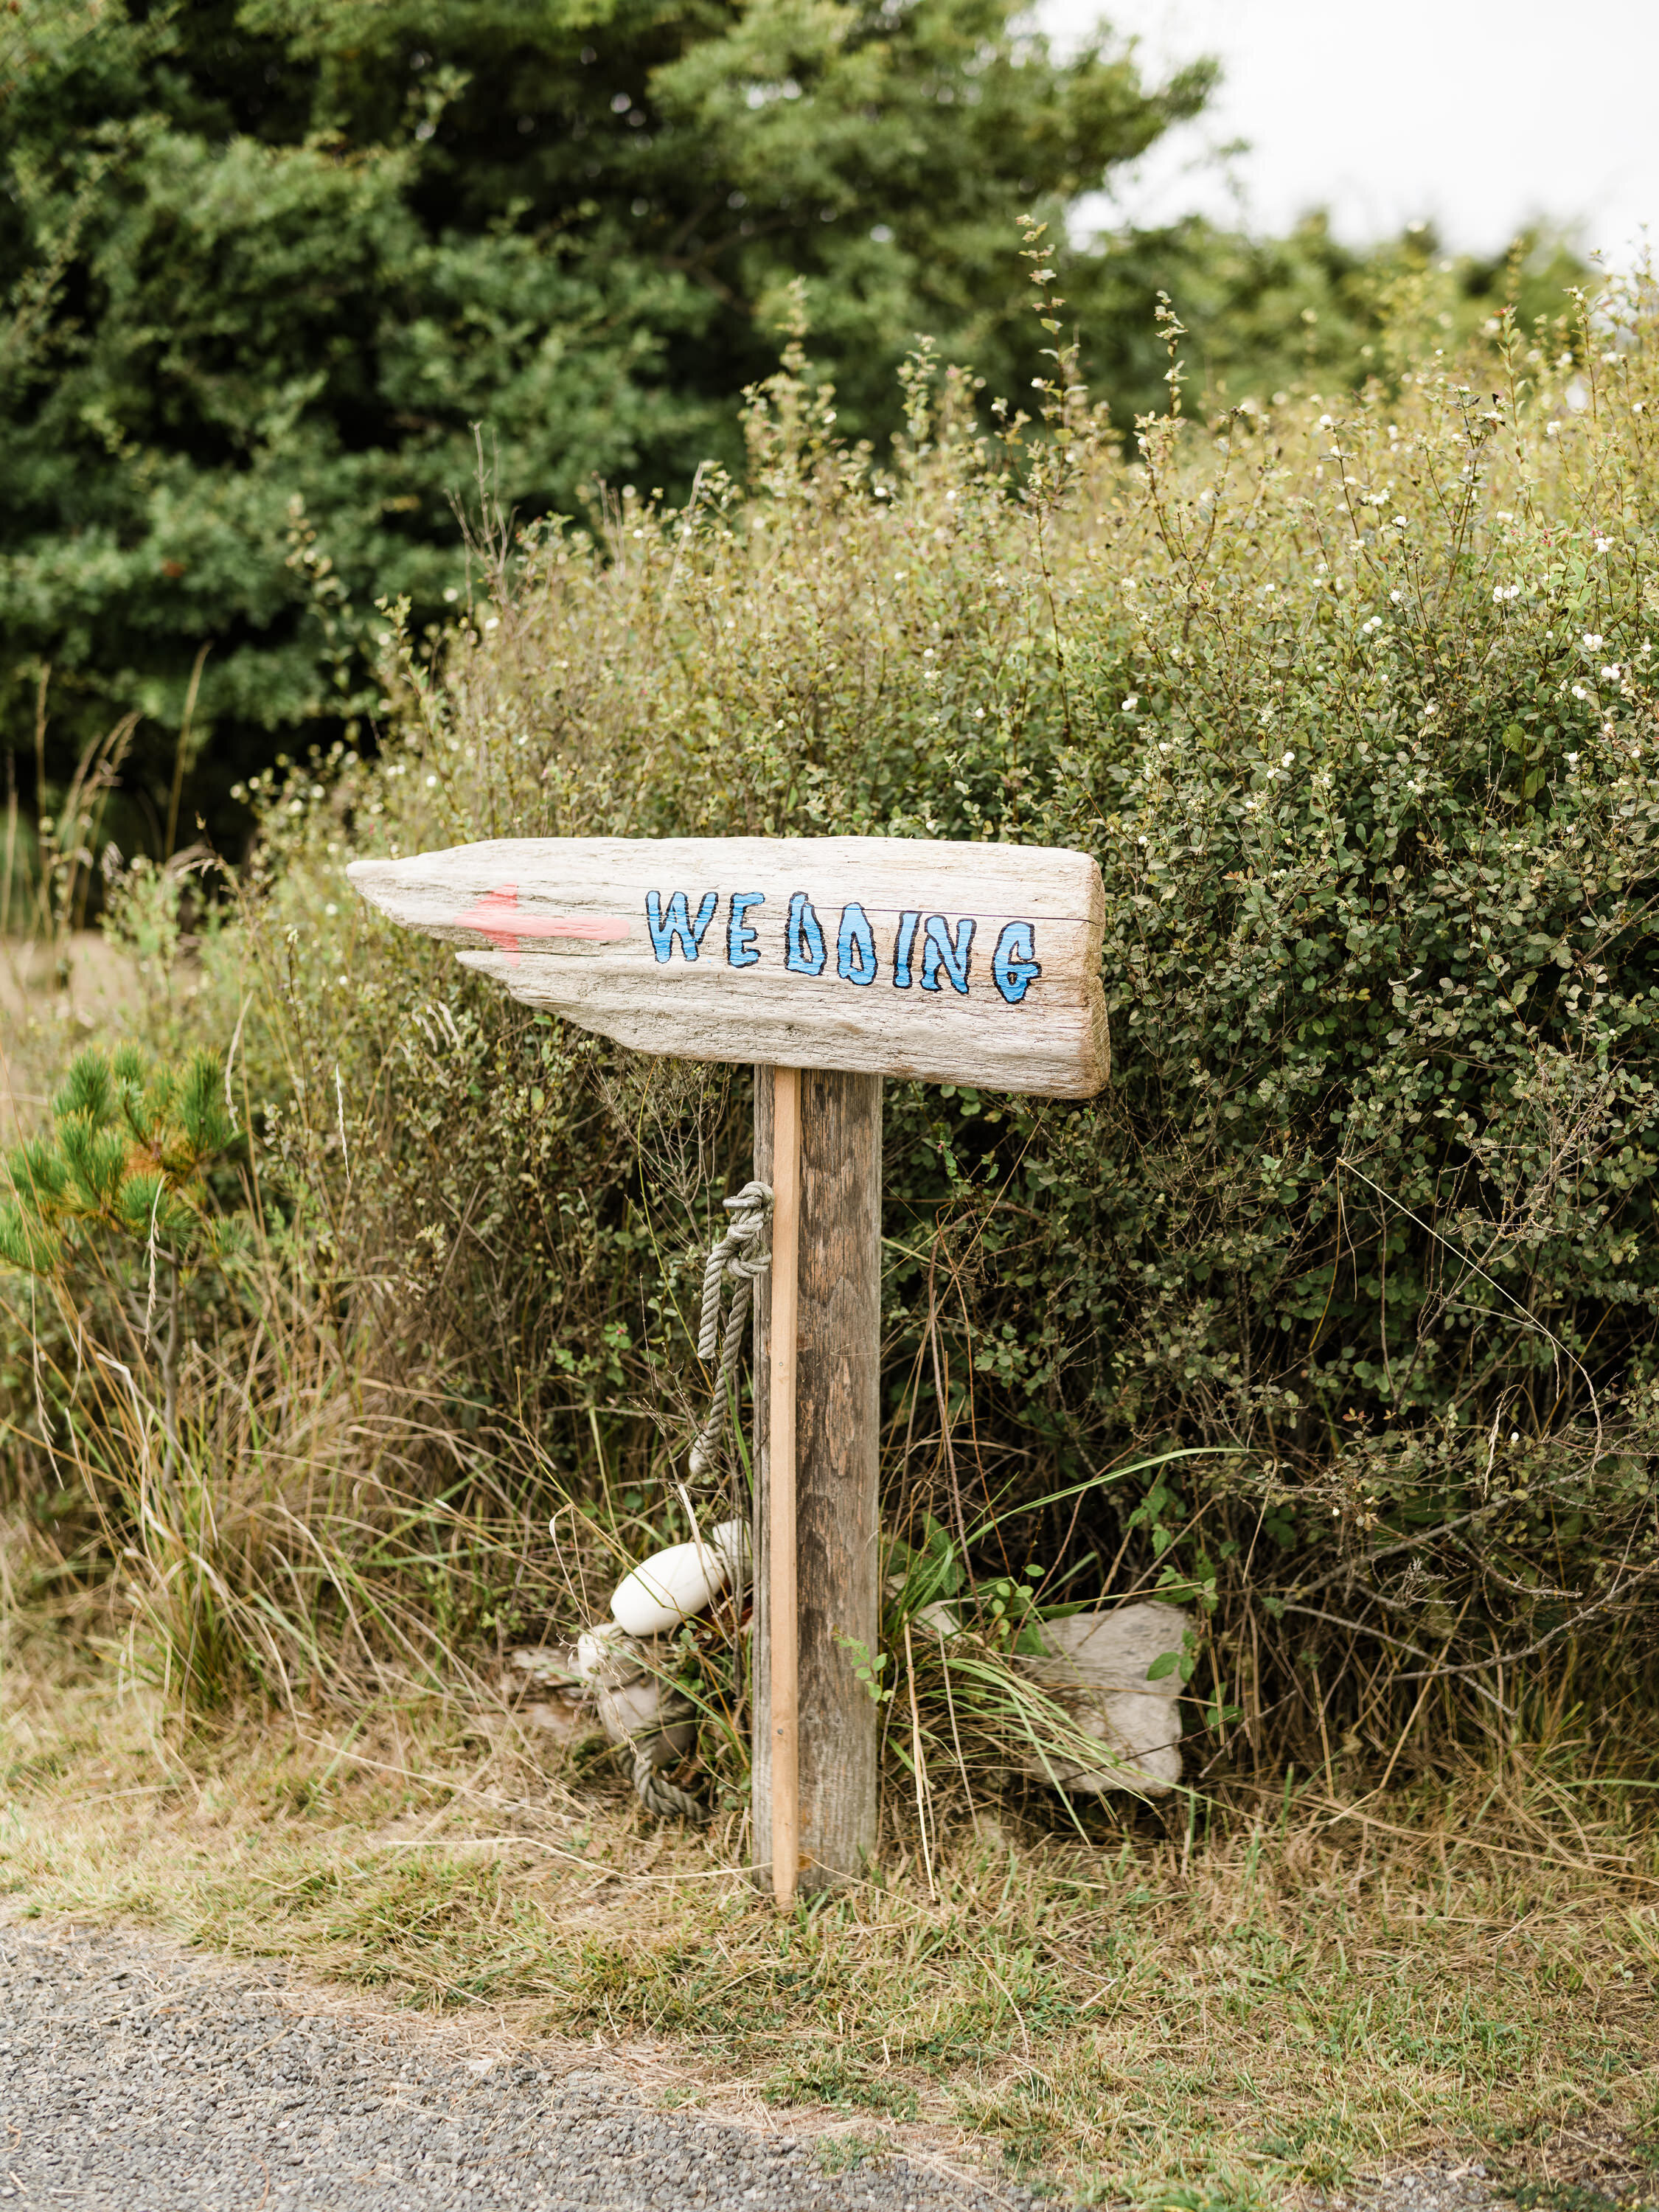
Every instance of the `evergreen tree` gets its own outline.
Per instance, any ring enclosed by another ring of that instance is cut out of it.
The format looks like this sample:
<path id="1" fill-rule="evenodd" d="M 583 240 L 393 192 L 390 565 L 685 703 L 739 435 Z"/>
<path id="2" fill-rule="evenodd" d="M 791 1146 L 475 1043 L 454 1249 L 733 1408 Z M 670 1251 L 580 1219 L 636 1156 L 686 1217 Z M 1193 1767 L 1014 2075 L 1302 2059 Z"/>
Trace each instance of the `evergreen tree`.
<path id="1" fill-rule="evenodd" d="M 1015 24 L 1004 0 L 36 0 L 0 17 L 0 167 L 9 210 L 0 239 L 0 741 L 32 763 L 41 698 L 47 785 L 117 716 L 137 711 L 122 841 L 164 844 L 179 735 L 188 716 L 197 761 L 183 804 L 227 835 L 229 784 L 273 753 L 374 711 L 365 633 L 377 595 L 408 595 L 418 621 L 438 618 L 465 583 L 455 501 L 476 474 L 477 424 L 498 499 L 521 515 L 574 509 L 595 477 L 682 490 L 703 457 L 735 460 L 736 394 L 773 365 L 786 288 L 804 277 L 817 358 L 836 383 L 842 427 L 878 435 L 890 425 L 897 360 L 923 330 L 1007 391 L 1030 374 L 1015 216 L 1033 204 L 1064 206 L 1201 103 L 1210 76 L 1200 65 L 1149 89 L 1130 60 L 1098 44 L 1065 61 Z"/>

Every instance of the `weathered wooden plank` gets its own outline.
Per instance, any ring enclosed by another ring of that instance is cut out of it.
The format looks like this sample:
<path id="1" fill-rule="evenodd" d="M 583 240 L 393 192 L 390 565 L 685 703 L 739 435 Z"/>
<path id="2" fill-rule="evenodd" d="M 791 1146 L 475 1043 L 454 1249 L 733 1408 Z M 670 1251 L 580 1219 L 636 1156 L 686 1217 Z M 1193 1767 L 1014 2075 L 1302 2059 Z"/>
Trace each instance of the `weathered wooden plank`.
<path id="1" fill-rule="evenodd" d="M 773 1867 L 776 1850 L 772 1820 L 774 1768 L 771 1718 L 772 1517 L 773 1461 L 770 1376 L 774 1374 L 773 1288 L 768 1271 L 755 1282 L 753 1310 L 753 1375 L 751 1428 L 751 1536 L 752 1553 L 750 1669 L 751 1780 L 750 1800 L 750 1861 L 757 1870 Z M 762 1063 L 754 1068 L 752 1174 L 757 1180 L 775 1188 L 774 1067 Z"/>
<path id="2" fill-rule="evenodd" d="M 855 1677 L 852 1642 L 871 1656 L 878 1650 L 880 1570 L 878 1496 L 882 1083 L 878 1075 L 811 1070 L 801 1078 L 801 1206 L 797 1381 L 797 1498 L 800 1727 L 811 1754 L 801 1761 L 800 1826 L 807 1887 L 863 1873 L 877 1843 L 878 1715 L 873 1698 Z"/>
<path id="3" fill-rule="evenodd" d="M 1110 1062 L 1098 965 L 1104 902 L 1097 864 L 1084 853 L 1009 845 L 852 837 L 820 839 L 501 840 L 395 860 L 358 860 L 348 872 L 360 893 L 397 921 L 458 945 L 463 962 L 498 979 L 516 996 L 635 1048 L 675 1056 L 841 1069 L 1062 1096 L 1091 1096 L 1106 1079 Z"/>
<path id="4" fill-rule="evenodd" d="M 769 1679 L 765 1693 L 771 1750 L 771 1858 L 775 1903 L 786 1909 L 794 1899 L 799 1874 L 799 1649 L 796 1629 L 799 1610 L 797 1494 L 798 1369 L 796 1358 L 785 1355 L 770 1362 L 767 1377 L 769 1456 L 765 1492 L 768 1547 Z M 772 1187 L 774 1196 L 770 1266 L 767 1273 L 774 1328 L 779 1344 L 787 1348 L 798 1339 L 801 1164 L 801 1071 L 781 1066 L 772 1071 Z"/>
<path id="5" fill-rule="evenodd" d="M 881 1083 L 872 1076 L 811 1071 L 802 1076 L 801 1208 L 799 1252 L 796 1406 L 796 1471 L 800 1887 L 810 1891 L 861 1873 L 877 1843 L 878 1712 L 856 1676 L 849 1641 L 875 1652 L 879 1628 L 878 1505 Z M 755 1856 L 763 1866 L 772 1860 L 769 1488 L 772 1462 L 769 1392 L 757 1389 L 756 1612 L 752 1650 Z M 773 1073 L 757 1070 L 755 1175 L 772 1180 Z M 770 1289 L 763 1278 L 757 1303 L 757 1374 L 769 1373 L 775 1349 Z"/>

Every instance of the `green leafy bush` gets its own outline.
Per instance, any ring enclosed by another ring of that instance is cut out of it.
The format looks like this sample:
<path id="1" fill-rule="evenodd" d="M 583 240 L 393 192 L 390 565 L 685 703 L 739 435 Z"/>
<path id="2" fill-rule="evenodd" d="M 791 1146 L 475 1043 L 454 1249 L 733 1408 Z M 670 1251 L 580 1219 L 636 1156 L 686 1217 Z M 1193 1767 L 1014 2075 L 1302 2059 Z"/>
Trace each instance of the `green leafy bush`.
<path id="1" fill-rule="evenodd" d="M 1577 1662 L 1581 1693 L 1645 1650 L 1659 1365 L 1651 1212 L 1659 986 L 1650 948 L 1659 780 L 1653 663 L 1656 368 L 1650 295 L 1638 289 L 1409 366 L 1362 392 L 1146 419 L 1126 459 L 1057 342 L 1036 404 L 983 432 L 966 376 L 915 356 L 905 374 L 907 429 L 890 466 L 838 437 L 833 397 L 796 350 L 750 407 L 750 489 L 708 475 L 684 508 L 619 500 L 602 541 L 554 524 L 498 533 L 489 591 L 437 646 L 386 614 L 387 749 L 256 790 L 265 837 L 222 953 L 264 974 L 246 1030 L 266 1170 L 332 1227 L 328 1291 L 407 1371 L 441 1382 L 472 1495 L 583 1501 L 623 1551 L 675 1526 L 665 1477 L 694 1426 L 685 1297 L 717 1199 L 747 1173 L 744 1077 L 638 1060 L 503 1001 L 435 948 L 373 921 L 343 884 L 349 858 L 510 835 L 871 832 L 1079 844 L 1102 862 L 1115 1076 L 1097 1101 L 1054 1104 L 896 1084 L 888 1087 L 884 1481 L 896 1535 L 997 1523 L 970 1563 L 982 1581 L 1045 1570 L 1035 1602 L 1157 1594 L 1193 1605 L 1202 1626 L 1192 1681 L 1222 1759 L 1370 1758 L 1387 1771 L 1463 1712 L 1510 1713 L 1533 1673 Z M 603 1559 L 570 1559 L 566 1585 L 517 1577 L 514 1620 L 566 1626 L 605 1590 Z M 1228 1446 L 1233 1455 L 1127 1469 L 1176 1445 Z M 1164 320 L 1177 402 L 1181 326 Z"/>

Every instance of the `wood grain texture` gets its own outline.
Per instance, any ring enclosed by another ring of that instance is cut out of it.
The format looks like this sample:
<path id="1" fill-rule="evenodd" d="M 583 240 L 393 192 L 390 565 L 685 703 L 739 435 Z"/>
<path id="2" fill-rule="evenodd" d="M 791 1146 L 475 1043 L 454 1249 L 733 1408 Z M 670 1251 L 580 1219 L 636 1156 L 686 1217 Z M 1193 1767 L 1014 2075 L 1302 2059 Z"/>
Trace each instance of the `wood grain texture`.
<path id="1" fill-rule="evenodd" d="M 1097 864 L 1084 853 L 1000 844 L 851 837 L 819 839 L 501 840 L 401 859 L 356 861 L 347 872 L 358 891 L 396 921 L 457 945 L 462 962 L 498 979 L 516 996 L 635 1048 L 678 1057 L 744 1060 L 916 1078 L 1057 1096 L 1091 1096 L 1107 1079 L 1110 1059 L 1098 969 L 1104 900 Z"/>
<path id="2" fill-rule="evenodd" d="M 751 1726 L 751 1860 L 757 1879 L 769 1878 L 774 1857 L 772 1733 L 770 1722 L 771 1658 L 771 1389 L 774 1301 L 769 1272 L 756 1280 L 754 1291 L 751 1463 L 754 1473 L 750 1526 L 752 1556 L 749 1695 Z M 775 1173 L 774 1068 L 763 1063 L 754 1069 L 752 1175 L 772 1188 Z"/>
<path id="3" fill-rule="evenodd" d="M 810 1891 L 862 1873 L 877 1841 L 878 1714 L 841 1638 L 876 1650 L 879 1624 L 878 1465 L 879 1402 L 881 1084 L 872 1076 L 814 1071 L 803 1076 L 796 1397 L 796 1474 L 800 1887 Z M 755 1857 L 768 1866 L 772 1851 L 770 1730 L 766 1722 L 770 1661 L 767 1504 L 771 1460 L 769 1422 L 761 1419 L 768 1394 L 757 1389 L 755 1463 L 759 1472 L 755 1522 L 757 1603 L 752 1645 Z M 772 1071 L 757 1070 L 755 1175 L 769 1182 L 772 1170 Z M 770 1374 L 771 1302 L 763 1278 L 757 1312 L 757 1366 Z"/>
<path id="4" fill-rule="evenodd" d="M 798 1615 L 797 1436 L 797 1360 L 785 1355 L 769 1361 L 767 1492 L 769 1679 L 767 1700 L 771 1751 L 771 1858 L 775 1903 L 782 1910 L 793 1904 L 799 1876 L 799 1805 Z M 773 1131 L 771 1260 L 767 1276 L 776 1342 L 787 1349 L 798 1335 L 801 1148 L 800 1142 L 801 1074 L 794 1068 L 772 1070 Z"/>

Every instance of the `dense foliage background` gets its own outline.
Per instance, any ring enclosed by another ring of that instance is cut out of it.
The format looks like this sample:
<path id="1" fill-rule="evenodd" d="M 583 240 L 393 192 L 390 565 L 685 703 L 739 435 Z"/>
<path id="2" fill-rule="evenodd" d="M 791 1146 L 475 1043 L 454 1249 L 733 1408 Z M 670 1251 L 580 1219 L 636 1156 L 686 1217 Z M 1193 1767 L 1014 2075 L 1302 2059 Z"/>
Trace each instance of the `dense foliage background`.
<path id="1" fill-rule="evenodd" d="M 1206 65 L 1150 85 L 1111 39 L 1064 59 L 1016 24 L 1009 0 L 848 0 L 816 8 L 466 0 L 34 0 L 0 18 L 0 734 L 27 812 L 60 813 L 85 749 L 124 723 L 101 828 L 125 851 L 161 855 L 201 817 L 224 849 L 239 851 L 249 819 L 228 794 L 237 779 L 340 732 L 369 741 L 376 599 L 406 596 L 416 627 L 442 620 L 468 575 L 457 501 L 477 514 L 480 453 L 496 500 L 523 517 L 584 511 L 598 478 L 681 498 L 704 461 L 738 465 L 738 393 L 771 368 L 797 279 L 843 435 L 887 444 L 898 422 L 896 368 L 921 330 L 985 379 L 976 404 L 1029 388 L 1012 231 L 1022 210 L 1054 219 L 1205 98 Z M 1283 242 L 1228 237 L 1195 222 L 1153 236 L 1054 237 L 1089 380 L 1125 427 L 1162 392 L 1150 309 L 1159 285 L 1181 296 L 1205 373 L 1264 398 L 1295 380 L 1351 381 L 1376 364 L 1384 316 L 1460 331 L 1498 305 L 1501 269 L 1439 263 L 1426 234 L 1374 256 L 1344 251 L 1315 222 Z M 1523 281 L 1523 306 L 1559 298 L 1548 257 Z"/>
<path id="2" fill-rule="evenodd" d="M 1127 456 L 1064 354 L 1021 416 L 984 429 L 970 377 L 914 356 L 891 461 L 846 441 L 823 383 L 798 349 L 750 407 L 747 485 L 712 471 L 683 507 L 620 498 L 600 538 L 560 524 L 485 529 L 482 591 L 443 639 L 382 625 L 383 750 L 257 782 L 264 839 L 233 904 L 180 940 L 180 878 L 140 866 L 116 884 L 113 922 L 141 961 L 152 1046 L 213 1045 L 248 1140 L 249 1258 L 197 1277 L 164 1480 L 137 1394 L 76 1348 L 91 1278 L 69 1271 L 13 1289 L 9 1408 L 14 1473 L 93 1572 L 115 1531 L 139 1529 L 174 1649 L 275 1687 L 572 1626 L 606 1587 L 605 1543 L 625 1555 L 676 1526 L 671 1479 L 701 1409 L 686 1322 L 718 1199 L 748 1172 L 745 1074 L 640 1060 L 506 1002 L 434 947 L 371 920 L 343 882 L 349 858 L 503 834 L 867 831 L 1080 845 L 1104 870 L 1115 1080 L 1097 1101 L 1061 1105 L 889 1085 L 884 1480 L 889 1529 L 921 1545 L 1002 1511 L 973 1565 L 986 1589 L 1037 1569 L 1048 1601 L 1158 1591 L 1193 1607 L 1203 1772 L 1286 1756 L 1389 1774 L 1478 1717 L 1522 1732 L 1603 1710 L 1650 1665 L 1659 1393 L 1653 1199 L 1659 1094 L 1659 981 L 1651 955 L 1658 805 L 1654 320 L 1648 291 L 1614 288 L 1552 326 L 1509 318 L 1458 359 L 1383 332 L 1396 368 L 1362 390 L 1148 419 Z M 554 1504 L 578 1505 L 598 1548 L 550 1553 L 539 1533 Z M 128 1269 L 128 1310 L 143 1300 L 143 1261 L 106 1243 L 74 1265 Z M 1151 1454 L 1195 1445 L 1231 1452 L 1130 1473 Z M 155 1364 L 135 1322 L 118 1354 L 135 1375 Z M 1030 246 L 1044 321 L 1057 319 L 1040 239 Z"/>

